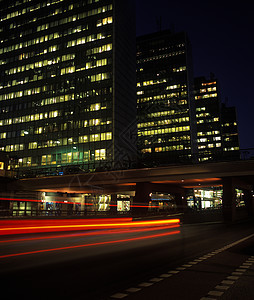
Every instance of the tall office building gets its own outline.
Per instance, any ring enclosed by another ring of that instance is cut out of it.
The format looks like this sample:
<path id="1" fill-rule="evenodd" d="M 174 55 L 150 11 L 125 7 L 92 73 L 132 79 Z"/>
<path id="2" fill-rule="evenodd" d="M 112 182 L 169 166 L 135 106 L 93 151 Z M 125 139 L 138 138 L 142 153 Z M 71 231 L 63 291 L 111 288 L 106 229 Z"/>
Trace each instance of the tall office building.
<path id="1" fill-rule="evenodd" d="M 58 167 L 78 165 L 85 169 L 93 170 L 101 166 L 113 168 L 122 161 L 131 161 L 136 150 L 132 138 L 135 134 L 136 101 L 135 34 L 134 1 L 102 0 L 42 0 L 38 1 L 24 0 L 10 1 L 2 0 L 0 10 L 0 35 L 1 39 L 0 50 L 0 149 L 11 153 L 15 160 L 14 167 L 24 173 L 28 170 L 39 173 L 54 174 Z"/>
<path id="2" fill-rule="evenodd" d="M 196 117 L 197 123 L 197 133 L 198 151 L 199 161 L 203 161 L 220 160 L 222 157 L 222 153 L 223 149 L 222 145 L 221 118 L 221 104 L 219 92 L 218 80 L 212 75 L 210 79 L 206 79 L 205 77 L 201 77 L 195 78 L 194 82 L 195 98 Z"/>
<path id="3" fill-rule="evenodd" d="M 190 43 L 185 33 L 173 33 L 168 30 L 167 30 L 143 36 L 137 38 L 137 90 L 138 124 L 138 147 L 142 162 L 149 165 L 159 165 L 171 163 L 188 162 L 195 161 L 196 157 L 196 142 L 194 102 L 192 92 L 192 64 Z"/>
<path id="4" fill-rule="evenodd" d="M 212 73 L 210 78 L 201 77 L 195 78 L 194 83 L 195 104 L 197 125 L 198 158 L 200 162 L 207 161 L 213 161 L 239 159 L 239 146 L 236 116 L 236 112 L 234 107 L 226 107 L 226 105 L 221 103 L 220 89 L 218 81 Z"/>

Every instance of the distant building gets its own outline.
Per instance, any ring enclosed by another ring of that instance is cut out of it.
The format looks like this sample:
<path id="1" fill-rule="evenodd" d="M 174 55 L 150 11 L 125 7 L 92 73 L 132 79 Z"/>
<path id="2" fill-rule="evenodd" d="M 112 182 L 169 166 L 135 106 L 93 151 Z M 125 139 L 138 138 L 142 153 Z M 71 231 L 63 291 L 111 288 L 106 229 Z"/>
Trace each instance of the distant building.
<path id="1" fill-rule="evenodd" d="M 222 104 L 221 115 L 222 113 L 222 136 L 223 154 L 223 158 L 229 160 L 235 160 L 240 159 L 239 142 L 239 141 L 237 119 L 236 107 L 228 107 L 224 104 Z"/>
<path id="2" fill-rule="evenodd" d="M 222 138 L 221 115 L 221 106 L 218 83 L 217 79 L 213 78 L 207 79 L 204 77 L 195 78 L 194 85 L 195 83 L 195 103 L 197 126 L 197 133 L 198 151 L 199 161 L 216 160 L 220 160 L 222 157 L 222 153 L 223 149 L 222 144 Z"/>
<path id="3" fill-rule="evenodd" d="M 236 112 L 234 107 L 226 107 L 225 104 L 221 105 L 220 90 L 218 81 L 212 74 L 210 80 L 203 77 L 195 78 L 194 83 L 195 105 L 196 112 L 197 130 L 198 156 L 200 162 L 205 161 L 214 161 L 234 159 L 239 159 L 239 145 L 237 129 Z"/>
<path id="4" fill-rule="evenodd" d="M 192 92 L 192 66 L 191 49 L 189 41 L 185 33 L 173 33 L 168 30 L 167 30 L 143 36 L 137 37 L 137 97 L 138 119 L 138 148 L 140 156 L 140 160 L 147 165 L 153 166 L 171 163 L 183 163 L 195 161 L 196 157 L 196 139 L 194 102 Z"/>
<path id="5" fill-rule="evenodd" d="M 29 173 L 44 174 L 54 174 L 68 166 L 77 166 L 85 170 L 94 170 L 98 168 L 122 168 L 133 160 L 136 153 L 134 139 L 136 135 L 136 97 L 135 56 L 136 52 L 135 17 L 134 1 L 100 0 L 69 0 L 13 1 L 2 0 L 0 10 L 0 33 L 1 37 L 0 58 L 0 150 L 10 152 L 18 158 L 12 167 L 19 170 L 21 174 Z"/>

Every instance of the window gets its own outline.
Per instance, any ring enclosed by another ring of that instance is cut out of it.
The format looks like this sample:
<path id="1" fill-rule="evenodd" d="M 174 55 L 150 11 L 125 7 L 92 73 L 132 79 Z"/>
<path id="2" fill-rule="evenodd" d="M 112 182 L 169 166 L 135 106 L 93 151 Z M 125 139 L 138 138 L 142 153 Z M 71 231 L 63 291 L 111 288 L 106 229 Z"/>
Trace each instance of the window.
<path id="1" fill-rule="evenodd" d="M 62 163 L 66 163 L 67 161 L 67 154 L 66 153 L 62 153 Z"/>
<path id="2" fill-rule="evenodd" d="M 105 160 L 106 158 L 106 149 L 99 149 L 95 150 L 95 160 Z"/>
<path id="3" fill-rule="evenodd" d="M 88 161 L 90 158 L 90 151 L 85 151 L 84 154 L 84 161 Z"/>
<path id="4" fill-rule="evenodd" d="M 103 25 L 111 24 L 113 22 L 113 18 L 111 17 L 106 17 L 108 18 L 100 19 L 97 21 L 97 25 L 95 26 L 99 27 Z"/>
<path id="5" fill-rule="evenodd" d="M 6 137 L 6 132 L 2 132 L 4 133 L 0 133 L 0 139 L 5 139 Z"/>
<path id="6" fill-rule="evenodd" d="M 88 136 L 80 136 L 79 139 L 79 143 L 87 143 L 88 141 Z"/>
<path id="7" fill-rule="evenodd" d="M 96 104 L 91 104 L 90 107 L 90 111 L 95 111 L 100 110 L 101 104 L 99 103 L 94 103 Z"/>
<path id="8" fill-rule="evenodd" d="M 104 133 L 101 133 L 101 140 L 111 140 L 112 138 L 112 132 L 108 132 Z"/>
<path id="9" fill-rule="evenodd" d="M 41 165 L 46 165 L 46 155 L 43 155 L 41 161 Z"/>
<path id="10" fill-rule="evenodd" d="M 89 125 L 92 126 L 96 126 L 100 125 L 101 120 L 99 119 L 93 119 L 89 120 Z"/>
<path id="11" fill-rule="evenodd" d="M 90 141 L 92 142 L 96 141 L 100 141 L 100 134 L 92 134 L 90 137 Z"/>
<path id="12" fill-rule="evenodd" d="M 105 80 L 110 78 L 110 74 L 108 73 L 98 73 L 100 74 L 92 75 L 91 78 L 91 82 L 100 81 Z"/>
<path id="13" fill-rule="evenodd" d="M 142 149 L 141 152 L 144 153 L 151 153 L 151 151 L 152 153 L 151 148 L 145 148 L 147 149 Z"/>
<path id="14" fill-rule="evenodd" d="M 72 162 L 72 153 L 70 152 L 68 153 L 67 154 L 67 162 L 70 163 Z"/>
<path id="15" fill-rule="evenodd" d="M 36 149 L 38 145 L 37 146 L 37 142 L 33 142 L 29 143 L 29 144 L 28 148 L 31 149 Z"/>

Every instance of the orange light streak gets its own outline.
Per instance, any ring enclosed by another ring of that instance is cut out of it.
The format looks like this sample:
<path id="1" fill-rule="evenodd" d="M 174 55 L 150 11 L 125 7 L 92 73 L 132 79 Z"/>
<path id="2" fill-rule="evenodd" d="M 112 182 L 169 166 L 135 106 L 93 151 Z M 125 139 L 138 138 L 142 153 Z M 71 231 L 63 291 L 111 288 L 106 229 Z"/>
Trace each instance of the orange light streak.
<path id="1" fill-rule="evenodd" d="M 0 228 L 0 235 L 18 234 L 25 233 L 49 232 L 56 231 L 68 231 L 88 229 L 104 229 L 128 227 L 153 226 L 168 225 L 180 223 L 179 219 L 154 220 L 152 221 L 132 221 L 131 223 L 132 218 L 127 218 L 123 219 L 106 219 L 82 220 L 82 224 L 80 220 L 70 220 L 66 222 L 66 220 L 54 220 L 53 224 L 49 224 L 53 221 L 44 220 L 43 224 L 47 221 L 50 223 L 41 225 L 38 220 L 36 224 L 32 223 L 34 220 L 30 220 L 31 226 L 24 225 L 22 227 L 22 222 L 19 222 L 21 226 L 11 227 L 13 225 L 9 224 L 5 227 Z M 74 224 L 76 223 L 70 221 L 79 221 L 79 224 Z M 8 222 L 9 221 L 4 221 L 0 223 Z"/>
<path id="2" fill-rule="evenodd" d="M 114 244 L 120 243 L 147 239 L 161 237 L 169 235 L 179 234 L 181 232 L 179 231 L 172 231 L 174 232 L 169 232 L 158 234 L 146 236 L 132 238 L 117 240 L 101 242 L 86 244 L 70 246 L 55 248 L 38 250 L 27 252 L 16 253 L 4 255 L 0 255 L 0 259 L 20 256 L 34 254 L 49 252 L 65 250 L 70 249 L 81 248 L 95 246 L 103 245 Z"/>
<path id="3" fill-rule="evenodd" d="M 45 220 L 0 220 L 0 235 L 6 234 L 25 233 L 47 232 L 50 231 L 58 231 L 56 230 L 46 230 L 46 226 L 67 226 L 66 229 L 67 231 L 72 230 L 76 230 L 71 228 L 71 227 L 75 225 L 94 224 L 106 223 L 108 224 L 118 222 L 116 223 L 127 222 L 131 222 L 133 218 L 108 218 L 106 219 L 66 219 L 62 220 L 56 219 L 52 220 L 43 219 Z M 8 232 L 4 234 L 5 230 L 11 230 L 10 228 L 16 229 L 18 232 Z M 31 229 L 27 232 L 28 227 Z M 32 231 L 32 227 L 34 227 L 33 229 Z"/>

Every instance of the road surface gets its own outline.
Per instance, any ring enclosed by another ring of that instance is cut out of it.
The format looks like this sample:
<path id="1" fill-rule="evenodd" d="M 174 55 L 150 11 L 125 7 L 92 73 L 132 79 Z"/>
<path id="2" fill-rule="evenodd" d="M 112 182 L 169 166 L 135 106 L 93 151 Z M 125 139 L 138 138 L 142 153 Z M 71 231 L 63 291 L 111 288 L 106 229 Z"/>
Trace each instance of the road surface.
<path id="1" fill-rule="evenodd" d="M 162 224 L 157 226 L 150 225 L 138 227 L 92 229 L 68 232 L 58 232 L 28 233 L 0 236 L 0 281 L 3 300 L 18 299 L 93 299 L 97 300 L 120 299 L 138 300 L 198 299 L 254 299 L 253 287 L 254 283 L 254 222 L 249 222 L 227 225 L 220 223 L 209 223 L 182 225 L 173 224 L 169 225 Z"/>

